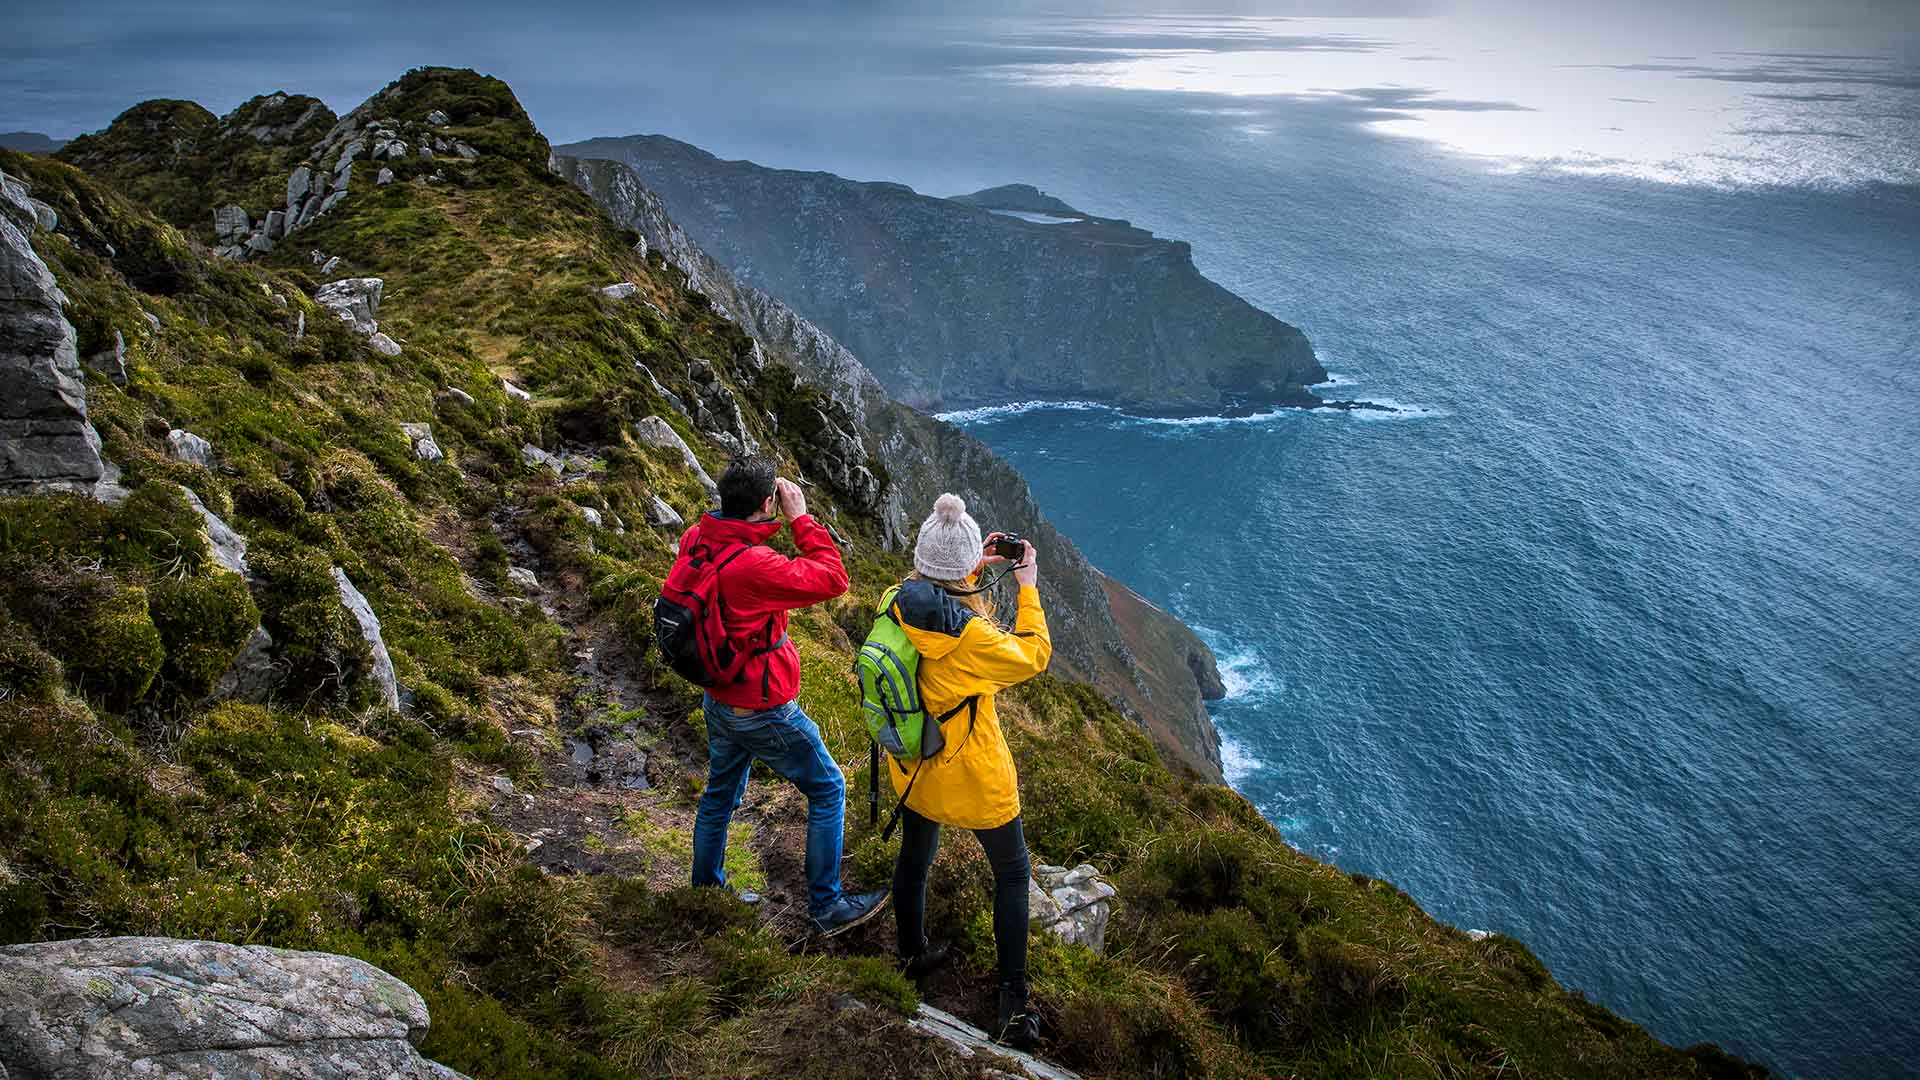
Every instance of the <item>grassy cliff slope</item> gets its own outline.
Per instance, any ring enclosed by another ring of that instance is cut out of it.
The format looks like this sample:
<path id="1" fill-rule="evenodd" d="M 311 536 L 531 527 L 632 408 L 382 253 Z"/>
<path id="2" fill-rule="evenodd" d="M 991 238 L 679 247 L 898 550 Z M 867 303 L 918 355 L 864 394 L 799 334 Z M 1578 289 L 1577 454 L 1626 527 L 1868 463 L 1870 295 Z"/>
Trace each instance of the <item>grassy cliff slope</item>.
<path id="1" fill-rule="evenodd" d="M 124 335 L 127 385 L 88 375 L 89 410 L 131 496 L 114 507 L 66 493 L 0 499 L 0 943 L 132 932 L 331 950 L 363 957 L 409 980 L 433 1011 L 426 1053 L 477 1078 L 983 1076 L 991 1061 L 956 1059 L 903 1024 L 916 994 L 885 962 L 885 924 L 822 950 L 796 929 L 802 804 L 785 785 L 755 773 L 730 854 L 738 879 L 764 884 L 770 900 L 756 912 L 721 892 L 687 890 L 686 822 L 705 764 L 693 697 L 646 653 L 644 617 L 677 530 L 647 524 L 655 498 L 690 516 L 707 497 L 679 456 L 635 439 L 636 419 L 664 416 L 712 472 L 722 459 L 659 395 L 693 395 L 686 360 L 705 360 L 740 400 L 752 434 L 791 464 L 792 384 L 746 362 L 746 337 L 546 166 L 546 146 L 503 83 L 465 71 L 412 71 L 362 108 L 409 123 L 438 108 L 479 155 L 469 162 L 400 161 L 394 184 L 364 188 L 260 263 L 225 263 L 125 194 L 67 164 L 3 152 L 0 164 L 59 214 L 33 244 L 68 295 L 83 356 Z M 1088 687 L 1042 676 L 1002 707 L 1022 773 L 1029 836 L 1038 860 L 1097 863 L 1121 889 L 1107 956 L 1040 941 L 1033 962 L 1049 1057 L 1094 1076 L 1740 1076 L 1740 1066 L 1709 1048 L 1681 1052 L 1559 986 L 1521 943 L 1438 925 L 1400 891 L 1300 856 L 1236 794 L 1169 769 L 1139 728 Z M 865 789 L 865 743 L 846 669 L 863 607 L 905 568 L 879 544 L 880 522 L 825 485 L 809 496 L 852 542 L 853 594 L 795 619 L 807 704 L 857 792 Z M 937 863 L 933 928 L 961 944 L 962 962 L 927 988 L 932 999 L 979 1020 L 992 965 L 984 863 L 961 839 Z M 380 324 L 403 348 L 387 357 L 317 304 L 311 247 L 386 282 Z M 377 613 L 403 695 L 396 710 L 373 694 L 369 648 L 335 597 L 333 570 L 345 571 Z M 275 689 L 264 701 L 221 700 L 220 676 L 257 624 L 272 634 Z M 249 539 L 247 578 L 218 567 L 181 485 Z M 850 878 L 879 883 L 892 856 L 857 812 L 849 813 Z M 170 455 L 167 433 L 184 427 L 212 443 L 207 466 Z M 401 423 L 427 423 L 445 458 L 423 461 Z M 524 462 L 524 444 L 568 455 L 560 469 Z M 624 280 L 637 290 L 616 300 L 598 290 Z"/>

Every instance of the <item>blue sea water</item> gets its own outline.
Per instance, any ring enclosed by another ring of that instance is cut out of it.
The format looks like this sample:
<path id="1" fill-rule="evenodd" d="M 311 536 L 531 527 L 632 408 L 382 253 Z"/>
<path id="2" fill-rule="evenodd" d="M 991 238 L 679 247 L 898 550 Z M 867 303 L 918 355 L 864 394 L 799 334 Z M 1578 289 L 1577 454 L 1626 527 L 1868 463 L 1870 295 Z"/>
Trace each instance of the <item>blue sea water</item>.
<path id="1" fill-rule="evenodd" d="M 1734 193 L 1569 177 L 1345 178 L 1339 214 L 1307 209 L 1264 162 L 1217 158 L 1206 210 L 1167 211 L 1216 277 L 1262 306 L 1300 320 L 1339 381 L 1322 393 L 1413 405 L 1403 417 L 1294 412 L 1242 422 L 1145 420 L 1091 408 L 998 410 L 960 420 L 1023 469 L 1043 506 L 1094 561 L 1200 628 L 1219 655 L 1232 693 L 1214 709 L 1232 780 L 1299 849 L 1401 885 L 1441 919 L 1525 940 L 1563 980 L 1677 1043 L 1713 1040 L 1797 1076 L 1910 1076 L 1920 1061 L 1913 988 L 1920 971 L 1920 732 L 1920 354 L 1920 203 L 1911 191 Z"/>

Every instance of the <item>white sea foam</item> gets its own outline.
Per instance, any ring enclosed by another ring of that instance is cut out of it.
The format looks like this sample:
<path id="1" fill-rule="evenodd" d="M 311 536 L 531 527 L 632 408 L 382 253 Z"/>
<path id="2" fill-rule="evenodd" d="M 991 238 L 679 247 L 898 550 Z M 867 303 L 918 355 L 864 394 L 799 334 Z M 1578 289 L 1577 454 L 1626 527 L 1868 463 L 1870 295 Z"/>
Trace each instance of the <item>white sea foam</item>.
<path id="1" fill-rule="evenodd" d="M 1264 768 L 1265 764 L 1242 743 L 1222 733 L 1220 737 L 1220 752 L 1224 777 L 1230 786 L 1237 788 L 1241 783 Z"/>
<path id="2" fill-rule="evenodd" d="M 1328 378 L 1320 383 L 1311 384 L 1311 388 L 1317 389 L 1342 387 L 1355 385 L 1360 381 L 1357 377 L 1337 372 L 1328 372 Z"/>
<path id="3" fill-rule="evenodd" d="M 933 414 L 936 419 L 957 424 L 979 423 L 990 422 L 1044 410 L 1118 412 L 1111 407 L 1096 402 L 1073 400 L 1059 401 L 1032 400 L 943 412 Z"/>
<path id="4" fill-rule="evenodd" d="M 933 414 L 937 419 L 961 425 L 993 422 L 1041 411 L 1080 411 L 1105 413 L 1132 424 L 1166 427 L 1186 427 L 1268 423 L 1301 411 L 1296 409 L 1278 408 L 1268 411 L 1235 416 L 1213 415 L 1160 417 L 1134 414 L 1106 404 L 1081 400 L 1049 401 L 1035 400 L 944 412 Z"/>
<path id="5" fill-rule="evenodd" d="M 1216 650 L 1217 665 L 1226 693 L 1225 700 L 1237 702 L 1259 701 L 1278 691 L 1281 686 L 1280 678 L 1269 663 L 1251 650 L 1237 649 L 1225 651 Z"/>

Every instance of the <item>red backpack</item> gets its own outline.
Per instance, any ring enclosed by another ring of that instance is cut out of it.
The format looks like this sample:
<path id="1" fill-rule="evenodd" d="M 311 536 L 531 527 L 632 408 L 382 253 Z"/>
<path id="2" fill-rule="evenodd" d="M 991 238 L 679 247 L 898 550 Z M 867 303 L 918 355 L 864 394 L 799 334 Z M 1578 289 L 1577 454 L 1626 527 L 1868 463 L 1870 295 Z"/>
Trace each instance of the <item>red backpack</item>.
<path id="1" fill-rule="evenodd" d="M 702 541 L 697 531 L 689 539 L 690 543 L 669 571 L 653 608 L 655 637 L 662 654 L 674 671 L 698 686 L 709 687 L 734 682 L 749 659 L 758 653 L 738 649 L 729 639 L 723 620 L 719 570 L 752 547 L 741 542 L 717 549 Z"/>

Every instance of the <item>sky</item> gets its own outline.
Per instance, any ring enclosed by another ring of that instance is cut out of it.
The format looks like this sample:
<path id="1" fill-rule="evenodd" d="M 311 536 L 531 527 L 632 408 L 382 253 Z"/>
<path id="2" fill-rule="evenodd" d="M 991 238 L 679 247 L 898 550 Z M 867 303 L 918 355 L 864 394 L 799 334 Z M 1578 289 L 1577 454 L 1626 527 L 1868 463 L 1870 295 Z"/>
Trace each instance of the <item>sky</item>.
<path id="1" fill-rule="evenodd" d="M 223 0 L 189 5 L 108 0 L 15 12 L 0 52 L 0 127 L 65 137 L 102 128 L 124 108 L 153 97 L 190 98 L 221 114 L 255 94 L 279 90 L 316 95 L 343 113 L 413 65 L 469 66 L 506 78 L 552 141 L 656 131 L 775 164 L 850 171 L 856 163 L 812 149 L 848 146 L 862 128 L 892 132 L 931 103 L 1085 93 L 1184 95 L 1201 108 L 1244 111 L 1250 135 L 1272 128 L 1279 112 L 1319 112 L 1500 162 L 1703 182 L 1909 182 L 1920 178 L 1920 154 L 1909 135 L 1920 106 L 1920 0 L 1613 0 L 1364 0 L 1358 3 L 1258 0 L 1107 0 L 1099 4 L 968 4 L 962 18 L 946 3 L 709 0 L 699 6 L 639 2 L 465 3 L 270 5 Z"/>

